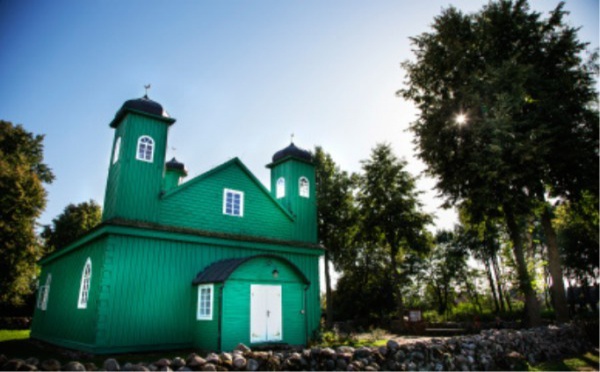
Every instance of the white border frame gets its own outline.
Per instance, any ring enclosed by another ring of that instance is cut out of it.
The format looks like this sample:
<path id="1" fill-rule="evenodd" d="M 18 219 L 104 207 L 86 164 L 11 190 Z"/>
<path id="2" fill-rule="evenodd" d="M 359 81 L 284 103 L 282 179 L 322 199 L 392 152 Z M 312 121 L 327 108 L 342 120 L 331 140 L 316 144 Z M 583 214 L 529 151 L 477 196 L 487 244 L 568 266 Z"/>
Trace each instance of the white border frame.
<path id="1" fill-rule="evenodd" d="M 205 284 L 203 285 L 199 285 L 198 288 L 197 310 L 196 312 L 197 320 L 204 320 L 209 321 L 213 320 L 214 298 L 214 284 Z M 210 311 L 208 315 L 200 315 L 201 303 L 201 295 L 202 289 L 210 288 Z"/>
<path id="2" fill-rule="evenodd" d="M 224 215 L 238 217 L 243 217 L 244 215 L 244 192 L 242 191 L 234 190 L 225 188 L 223 194 L 223 208 L 222 210 Z M 226 212 L 227 196 L 228 193 L 236 194 L 240 195 L 240 213 L 239 215 Z"/>

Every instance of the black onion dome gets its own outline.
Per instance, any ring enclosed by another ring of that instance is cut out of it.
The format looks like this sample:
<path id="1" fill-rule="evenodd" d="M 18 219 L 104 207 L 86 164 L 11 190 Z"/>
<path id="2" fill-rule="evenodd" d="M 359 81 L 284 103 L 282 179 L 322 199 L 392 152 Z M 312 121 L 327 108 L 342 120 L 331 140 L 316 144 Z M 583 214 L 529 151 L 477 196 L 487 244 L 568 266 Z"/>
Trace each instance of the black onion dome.
<path id="1" fill-rule="evenodd" d="M 164 110 L 163 106 L 157 102 L 150 99 L 145 95 L 144 97 L 136 99 L 132 99 L 125 102 L 119 110 L 110 125 L 113 128 L 117 126 L 119 121 L 123 118 L 127 111 L 141 112 L 155 116 L 158 116 L 166 119 L 171 125 L 175 120 L 170 117 L 166 110 Z"/>
<path id="2" fill-rule="evenodd" d="M 312 156 L 309 151 L 304 150 L 295 146 L 293 141 L 289 146 L 275 153 L 272 158 L 272 162 L 275 163 L 287 157 L 291 157 L 309 162 L 312 162 Z"/>
<path id="3" fill-rule="evenodd" d="M 165 164 L 166 169 L 169 170 L 173 170 L 180 171 L 186 174 L 187 176 L 187 171 L 184 164 L 180 162 L 177 161 L 175 157 L 172 158 L 172 159 Z"/>

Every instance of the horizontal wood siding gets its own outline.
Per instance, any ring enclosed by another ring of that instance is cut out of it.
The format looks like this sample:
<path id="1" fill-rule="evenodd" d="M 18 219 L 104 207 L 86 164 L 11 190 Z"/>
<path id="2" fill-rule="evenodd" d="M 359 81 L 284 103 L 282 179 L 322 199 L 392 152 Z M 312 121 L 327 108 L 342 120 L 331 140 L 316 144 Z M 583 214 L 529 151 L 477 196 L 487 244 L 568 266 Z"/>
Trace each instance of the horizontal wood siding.
<path id="1" fill-rule="evenodd" d="M 191 228 L 240 235 L 245 235 L 284 240 L 291 240 L 294 227 L 294 223 L 258 185 L 235 163 L 231 162 L 229 166 L 203 179 L 186 186 L 181 185 L 186 188 L 169 195 L 162 200 L 160 222 L 166 225 Z M 225 188 L 244 192 L 244 206 L 243 217 L 231 216 L 223 214 L 223 194 Z"/>
<path id="2" fill-rule="evenodd" d="M 31 337 L 47 341 L 63 346 L 91 351 L 96 341 L 96 331 L 99 296 L 103 274 L 104 248 L 106 244 L 106 239 L 98 239 L 77 250 L 71 252 L 57 260 L 51 262 L 43 267 L 40 277 L 40 285 L 45 285 L 48 274 L 53 275 L 48 296 L 47 309 L 44 311 L 36 307 L 31 330 Z M 79 309 L 78 304 L 81 279 L 85 263 L 88 258 L 92 261 L 92 271 L 87 308 Z"/>

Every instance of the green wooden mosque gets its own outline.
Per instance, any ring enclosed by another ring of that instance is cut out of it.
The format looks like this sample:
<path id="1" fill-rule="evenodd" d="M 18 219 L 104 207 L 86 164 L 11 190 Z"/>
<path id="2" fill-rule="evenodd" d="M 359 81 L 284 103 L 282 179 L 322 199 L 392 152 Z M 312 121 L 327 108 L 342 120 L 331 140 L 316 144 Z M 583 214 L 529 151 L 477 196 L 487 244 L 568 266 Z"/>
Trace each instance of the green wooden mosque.
<path id="1" fill-rule="evenodd" d="M 273 343 L 304 345 L 316 334 L 320 319 L 319 284 L 319 258 L 323 251 L 317 240 L 315 176 L 311 155 L 293 144 L 275 154 L 267 166 L 271 172 L 270 192 L 237 157 L 186 182 L 182 182 L 187 173 L 183 164 L 173 159 L 166 163 L 168 129 L 175 122 L 158 103 L 145 97 L 124 102 L 109 126 L 115 130 L 108 174 L 102 223 L 84 237 L 42 259 L 39 291 L 30 337 L 54 344 L 98 354 L 193 347 L 208 350 L 231 350 L 241 343 L 251 346 Z"/>

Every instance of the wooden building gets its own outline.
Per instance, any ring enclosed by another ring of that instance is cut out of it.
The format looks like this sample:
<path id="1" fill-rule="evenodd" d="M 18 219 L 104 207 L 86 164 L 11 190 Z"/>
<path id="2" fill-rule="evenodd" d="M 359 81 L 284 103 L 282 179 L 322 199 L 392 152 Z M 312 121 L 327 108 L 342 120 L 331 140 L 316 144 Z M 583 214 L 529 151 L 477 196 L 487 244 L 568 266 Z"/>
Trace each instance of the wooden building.
<path id="1" fill-rule="evenodd" d="M 125 102 L 110 124 L 115 131 L 108 174 L 102 223 L 84 237 L 42 259 L 39 291 L 30 337 L 58 345 L 98 354 L 193 347 L 209 350 L 232 350 L 239 342 L 251 346 L 269 343 L 304 345 L 313 337 L 319 326 L 320 314 L 319 291 L 319 258 L 323 251 L 317 240 L 315 177 L 311 154 L 292 144 L 274 155 L 268 167 L 272 173 L 269 192 L 237 157 L 186 182 L 187 173 L 184 165 L 174 159 L 166 163 L 168 129 L 176 121 L 167 115 L 160 104 L 145 97 Z"/>

